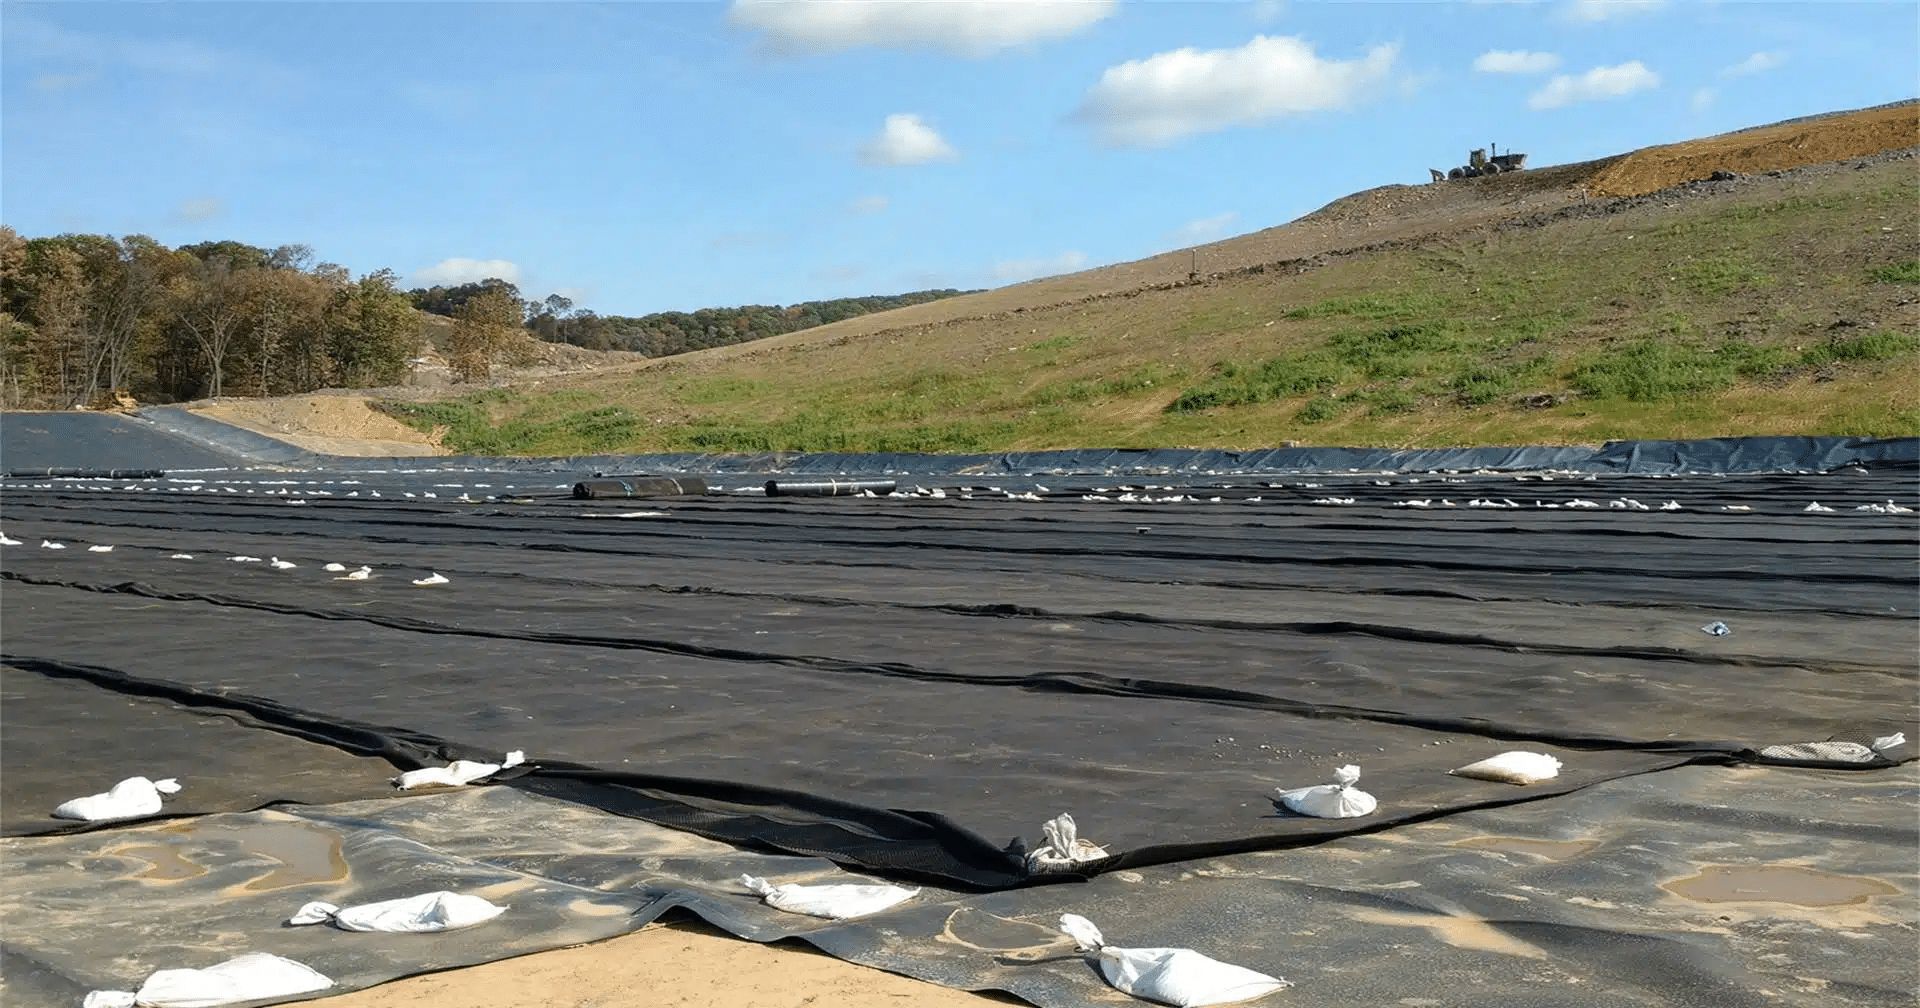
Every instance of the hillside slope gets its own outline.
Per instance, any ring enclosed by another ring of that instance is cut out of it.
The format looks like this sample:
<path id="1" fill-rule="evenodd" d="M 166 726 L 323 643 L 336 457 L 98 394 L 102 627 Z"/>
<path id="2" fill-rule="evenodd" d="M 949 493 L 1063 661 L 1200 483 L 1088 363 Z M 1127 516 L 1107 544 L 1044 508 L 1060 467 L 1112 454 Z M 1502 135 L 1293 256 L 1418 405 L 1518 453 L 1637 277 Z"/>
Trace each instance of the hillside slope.
<path id="1" fill-rule="evenodd" d="M 1911 151 L 1788 170 L 1768 167 L 1798 150 L 1812 158 L 1881 144 L 1913 148 L 1920 122 L 1911 103 L 1515 175 L 1434 185 L 1385 187 L 1345 198 L 1292 224 L 1201 248 L 1201 276 L 1189 280 L 1187 252 L 895 311 L 742 345 L 649 362 L 636 370 L 552 379 L 539 392 L 502 390 L 400 412 L 416 425 L 446 425 L 455 449 L 519 454 L 614 450 L 975 450 L 1096 445 L 1262 446 L 1284 442 L 1419 445 L 1770 433 L 1892 433 L 1920 431 L 1909 390 L 1920 383 L 1915 351 L 1920 229 Z M 1595 197 L 1593 186 L 1643 187 L 1699 172 L 1712 154 L 1721 171 L 1767 173 L 1619 197 Z"/>

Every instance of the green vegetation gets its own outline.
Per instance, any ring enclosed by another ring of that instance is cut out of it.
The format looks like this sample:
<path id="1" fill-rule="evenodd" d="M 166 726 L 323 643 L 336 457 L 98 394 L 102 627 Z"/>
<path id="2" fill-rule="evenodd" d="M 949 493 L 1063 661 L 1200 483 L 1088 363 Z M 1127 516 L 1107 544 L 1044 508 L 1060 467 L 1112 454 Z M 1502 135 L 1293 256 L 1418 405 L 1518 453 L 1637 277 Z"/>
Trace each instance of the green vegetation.
<path id="1" fill-rule="evenodd" d="M 1259 447 L 1287 440 L 1399 446 L 1565 442 L 1774 433 L 1920 435 L 1911 389 L 1920 385 L 1920 340 L 1903 300 L 1920 269 L 1908 248 L 1885 249 L 1888 222 L 1914 232 L 1910 179 L 1895 167 L 1831 177 L 1820 190 L 1785 199 L 1739 194 L 1538 227 L 1479 233 L 1337 262 L 1299 275 L 1253 274 L 1193 287 L 987 313 L 909 332 L 860 329 L 748 358 L 660 362 L 636 374 L 584 379 L 574 390 L 413 408 L 412 424 L 448 427 L 445 443 L 461 450 L 566 454 L 599 451 L 983 451 L 1096 445 Z"/>

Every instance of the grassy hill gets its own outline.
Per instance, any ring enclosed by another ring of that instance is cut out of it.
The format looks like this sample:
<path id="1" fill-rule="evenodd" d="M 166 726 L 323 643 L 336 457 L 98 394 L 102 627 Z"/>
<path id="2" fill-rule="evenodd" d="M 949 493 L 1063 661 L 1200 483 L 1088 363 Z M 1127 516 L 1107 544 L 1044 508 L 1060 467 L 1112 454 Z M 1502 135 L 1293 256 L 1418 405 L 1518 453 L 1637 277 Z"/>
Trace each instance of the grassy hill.
<path id="1" fill-rule="evenodd" d="M 831 326 L 521 390 L 493 390 L 439 403 L 391 405 L 394 414 L 423 427 L 446 425 L 449 448 L 487 454 L 761 450 L 970 451 L 1088 446 L 1261 447 L 1287 442 L 1398 446 L 1590 442 L 1619 438 L 1790 434 L 1920 434 L 1920 221 L 1915 158 L 1893 154 L 1782 171 L 1777 160 L 1912 145 L 1916 113 L 1913 106 L 1771 128 L 1593 162 L 1480 180 L 1384 188 L 1350 197 L 1292 224 L 1186 252 L 850 320 Z M 1712 164 L 1770 173 L 1656 189 L 1713 172 Z M 1888 135 L 1843 143 L 1833 138 L 1890 124 Z"/>

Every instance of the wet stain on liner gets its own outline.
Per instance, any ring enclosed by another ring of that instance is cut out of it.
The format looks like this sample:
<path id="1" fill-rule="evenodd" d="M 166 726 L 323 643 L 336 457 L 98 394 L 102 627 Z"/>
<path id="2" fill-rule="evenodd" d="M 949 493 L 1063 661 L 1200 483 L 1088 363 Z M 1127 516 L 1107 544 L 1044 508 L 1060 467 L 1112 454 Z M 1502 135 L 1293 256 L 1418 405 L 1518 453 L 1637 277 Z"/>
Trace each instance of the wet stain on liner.
<path id="1" fill-rule="evenodd" d="M 1598 846 L 1598 841 L 1551 841 L 1511 837 L 1487 836 L 1471 838 L 1455 842 L 1452 846 L 1467 848 L 1536 855 L 1551 860 L 1562 860 L 1585 854 Z"/>
<path id="2" fill-rule="evenodd" d="M 1760 865 L 1756 866 L 1708 866 L 1696 875 L 1661 883 L 1661 888 L 1684 899 L 1706 903 L 1751 902 L 1778 902 L 1810 907 L 1854 905 L 1864 903 L 1874 896 L 1895 894 L 1899 890 L 1888 883 L 1868 877 L 1838 875 L 1802 867 Z"/>

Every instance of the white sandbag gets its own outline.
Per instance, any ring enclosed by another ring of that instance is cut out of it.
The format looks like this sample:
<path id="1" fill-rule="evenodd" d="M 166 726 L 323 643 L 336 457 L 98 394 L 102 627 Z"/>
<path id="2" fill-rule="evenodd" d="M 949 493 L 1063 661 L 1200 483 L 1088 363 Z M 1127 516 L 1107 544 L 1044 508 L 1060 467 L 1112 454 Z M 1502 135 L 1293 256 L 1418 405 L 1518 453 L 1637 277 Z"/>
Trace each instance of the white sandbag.
<path id="1" fill-rule="evenodd" d="M 1876 738 L 1867 744 L 1848 741 L 1830 741 L 1773 745 L 1760 749 L 1760 756 L 1775 759 L 1867 763 L 1887 758 L 1886 751 L 1904 745 L 1907 741 L 1903 732 Z"/>
<path id="2" fill-rule="evenodd" d="M 1323 818 L 1344 818 L 1364 816 L 1376 810 L 1377 800 L 1370 794 L 1352 787 L 1361 775 L 1360 767 L 1346 764 L 1334 772 L 1335 783 L 1296 789 L 1275 789 L 1275 797 L 1284 807 L 1296 813 Z"/>
<path id="3" fill-rule="evenodd" d="M 1043 824 L 1042 830 L 1048 842 L 1030 853 L 1028 859 L 1028 870 L 1035 873 L 1068 871 L 1109 856 L 1105 849 L 1087 840 L 1077 837 L 1077 827 L 1071 815 L 1064 813 Z"/>
<path id="4" fill-rule="evenodd" d="M 916 896 L 920 890 L 886 885 L 837 884 L 808 886 L 793 884 L 773 885 L 765 879 L 743 874 L 739 880 L 748 890 L 762 897 L 767 904 L 783 911 L 838 920 L 864 916 L 888 909 Z"/>
<path id="5" fill-rule="evenodd" d="M 431 933 L 471 927 L 497 917 L 507 909 L 479 897 L 446 891 L 435 891 L 415 896 L 342 908 L 325 902 L 311 902 L 301 907 L 287 923 L 293 927 L 330 922 L 343 930 L 356 932 Z"/>
<path id="6" fill-rule="evenodd" d="M 314 992 L 333 986 L 333 980 L 298 962 L 266 953 L 251 953 L 205 969 L 174 969 L 155 971 L 136 992 L 98 991 L 87 994 L 82 1008 L 202 1008 Z"/>
<path id="7" fill-rule="evenodd" d="M 1449 771 L 1451 775 L 1518 785 L 1529 785 L 1557 777 L 1562 762 L 1552 756 L 1526 751 L 1510 751 Z"/>
<path id="8" fill-rule="evenodd" d="M 182 788 L 176 780 L 171 778 L 155 781 L 142 777 L 133 777 L 121 781 L 108 791 L 70 800 L 57 807 L 51 814 L 56 818 L 89 821 L 96 821 L 128 818 L 158 814 L 163 808 L 162 795 L 176 793 Z"/>
<path id="9" fill-rule="evenodd" d="M 1100 931 L 1086 918 L 1067 913 L 1060 918 L 1060 930 L 1075 941 L 1079 950 L 1093 958 L 1102 977 L 1115 988 L 1133 996 L 1183 1008 L 1228 1004 L 1253 999 L 1290 986 L 1291 982 L 1213 959 L 1190 949 L 1164 948 L 1116 948 L 1105 945 Z"/>
<path id="10" fill-rule="evenodd" d="M 524 752 L 516 750 L 508 753 L 501 764 L 462 760 L 456 761 L 445 767 L 419 769 L 405 772 L 391 781 L 397 788 L 406 789 L 430 785 L 457 786 L 468 784 L 524 762 Z"/>

